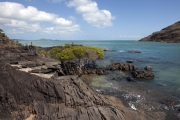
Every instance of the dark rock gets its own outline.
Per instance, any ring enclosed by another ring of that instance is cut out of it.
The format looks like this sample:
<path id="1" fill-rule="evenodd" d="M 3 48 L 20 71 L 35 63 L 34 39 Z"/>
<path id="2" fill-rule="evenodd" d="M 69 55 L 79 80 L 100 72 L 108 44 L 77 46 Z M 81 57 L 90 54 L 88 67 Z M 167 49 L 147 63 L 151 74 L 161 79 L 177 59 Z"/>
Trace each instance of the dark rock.
<path id="1" fill-rule="evenodd" d="M 135 71 L 131 72 L 131 73 L 135 79 L 154 79 L 154 74 L 152 72 L 140 71 Z"/>
<path id="2" fill-rule="evenodd" d="M 131 82 L 135 82 L 135 79 L 131 77 L 126 77 L 127 80 Z"/>
<path id="3" fill-rule="evenodd" d="M 52 70 L 50 69 L 45 69 L 41 68 L 43 69 L 35 69 L 30 72 L 35 73 L 40 73 L 47 74 L 52 72 Z"/>
<path id="4" fill-rule="evenodd" d="M 28 65 L 24 64 L 23 63 L 22 68 L 27 68 L 27 66 Z"/>
<path id="5" fill-rule="evenodd" d="M 12 61 L 12 62 L 9 63 L 11 64 L 20 64 L 16 61 Z"/>
<path id="6" fill-rule="evenodd" d="M 110 50 L 104 49 L 105 52 L 116 52 L 116 50 Z"/>
<path id="7" fill-rule="evenodd" d="M 107 73 L 109 72 L 105 69 L 97 69 L 96 72 L 96 74 L 101 75 L 109 74 Z"/>
<path id="8" fill-rule="evenodd" d="M 36 116 L 35 119 L 42 117 L 47 115 L 50 116 L 51 110 L 49 109 L 54 109 L 53 111 L 56 109 L 48 103 L 54 104 L 58 104 L 62 103 L 65 99 L 65 97 L 62 86 L 54 81 L 50 79 L 40 78 L 40 77 L 16 70 L 12 67 L 3 63 L 0 63 L 0 99 L 1 103 L 0 108 L 0 119 L 9 119 L 7 120 L 14 119 L 25 119 L 29 116 L 31 115 Z M 41 111 L 45 111 L 44 110 L 46 111 L 42 113 Z"/>
<path id="9" fill-rule="evenodd" d="M 134 63 L 133 60 L 128 60 L 125 62 L 130 63 Z"/>
<path id="10" fill-rule="evenodd" d="M 132 53 L 142 53 L 140 51 L 134 50 L 130 50 L 127 52 Z"/>
<path id="11" fill-rule="evenodd" d="M 22 67 L 25 68 L 30 67 L 28 68 L 36 67 L 36 63 L 25 63 L 27 64 L 23 64 Z"/>
<path id="12" fill-rule="evenodd" d="M 167 97 L 162 101 L 161 102 L 161 103 L 166 105 L 169 106 L 173 106 L 178 109 L 180 106 L 179 98 L 174 96 L 169 96 L 171 97 Z"/>
<path id="13" fill-rule="evenodd" d="M 98 120 L 105 119 L 122 120 L 145 119 L 150 117 L 153 119 L 161 118 L 156 115 L 153 118 L 152 117 L 153 115 L 148 112 L 146 115 L 144 111 L 142 116 L 139 116 L 139 112 L 129 109 L 121 107 L 121 102 L 119 102 L 115 99 L 112 99 L 94 92 L 84 83 L 80 79 L 76 77 L 70 77 L 70 76 L 59 78 L 62 80 L 57 80 L 41 78 L 40 77 L 16 70 L 10 66 L 0 63 L 0 99 L 1 103 L 0 108 L 0 119 L 6 119 L 10 120 L 15 119 L 26 119 L 31 117 L 35 120 L 39 120 L 41 119 L 46 120 L 50 119 L 57 120 L 60 118 L 62 118 L 66 120 L 70 119 L 79 120 L 89 120 L 87 119 Z"/>
<path id="14" fill-rule="evenodd" d="M 122 68 L 119 68 L 124 71 L 129 71 L 129 65 L 128 64 L 124 64 Z"/>
<path id="15" fill-rule="evenodd" d="M 36 62 L 36 66 L 41 66 L 46 64 L 43 62 Z"/>
<path id="16" fill-rule="evenodd" d="M 108 68 L 108 70 L 113 70 L 111 71 L 116 70 L 130 71 L 135 71 L 136 70 L 136 66 L 132 65 L 132 64 L 118 63 L 115 63 L 111 64 Z"/>
<path id="17" fill-rule="evenodd" d="M 146 66 L 144 69 L 144 70 L 151 71 L 152 69 L 152 67 L 150 66 Z"/>

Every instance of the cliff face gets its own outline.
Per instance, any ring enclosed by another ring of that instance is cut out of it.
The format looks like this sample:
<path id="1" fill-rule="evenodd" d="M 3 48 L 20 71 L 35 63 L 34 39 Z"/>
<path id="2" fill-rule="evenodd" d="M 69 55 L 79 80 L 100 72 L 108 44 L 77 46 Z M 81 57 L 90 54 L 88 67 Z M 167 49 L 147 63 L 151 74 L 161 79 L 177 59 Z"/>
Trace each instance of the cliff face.
<path id="1" fill-rule="evenodd" d="M 144 38 L 143 38 L 140 40 L 138 41 L 151 42 L 169 42 L 176 43 L 180 43 L 180 21 L 179 21 L 175 23 L 165 28 L 164 28 L 160 31 L 155 32 L 148 36 Z"/>

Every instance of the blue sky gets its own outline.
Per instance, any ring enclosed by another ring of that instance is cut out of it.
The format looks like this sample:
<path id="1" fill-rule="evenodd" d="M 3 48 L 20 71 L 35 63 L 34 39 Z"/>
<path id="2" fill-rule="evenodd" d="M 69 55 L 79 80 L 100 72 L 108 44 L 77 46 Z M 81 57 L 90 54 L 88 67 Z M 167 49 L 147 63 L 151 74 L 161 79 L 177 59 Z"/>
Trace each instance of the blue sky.
<path id="1" fill-rule="evenodd" d="M 43 38 L 51 39 L 66 40 L 138 40 L 150 34 L 176 22 L 180 20 L 180 0 L 114 0 L 50 0 L 12 0 L 4 1 L 0 0 L 0 28 L 4 30 L 9 37 L 9 38 L 20 39 L 35 40 Z"/>

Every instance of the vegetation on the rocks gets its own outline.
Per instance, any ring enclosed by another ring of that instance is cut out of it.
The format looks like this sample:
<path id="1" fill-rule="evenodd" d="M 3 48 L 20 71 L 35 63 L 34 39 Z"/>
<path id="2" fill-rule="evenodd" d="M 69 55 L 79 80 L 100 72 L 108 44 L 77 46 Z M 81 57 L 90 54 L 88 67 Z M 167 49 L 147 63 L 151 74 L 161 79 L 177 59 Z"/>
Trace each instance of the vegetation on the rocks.
<path id="1" fill-rule="evenodd" d="M 58 60 L 65 60 L 76 59 L 81 60 L 83 59 L 90 60 L 94 61 L 99 58 L 103 58 L 104 54 L 104 53 L 103 49 L 95 47 L 90 46 L 74 45 L 72 45 L 67 43 L 62 47 L 55 47 L 50 50 L 50 55 Z"/>
<path id="2" fill-rule="evenodd" d="M 48 53 L 44 50 L 42 50 L 41 49 L 40 54 L 45 55 Z"/>

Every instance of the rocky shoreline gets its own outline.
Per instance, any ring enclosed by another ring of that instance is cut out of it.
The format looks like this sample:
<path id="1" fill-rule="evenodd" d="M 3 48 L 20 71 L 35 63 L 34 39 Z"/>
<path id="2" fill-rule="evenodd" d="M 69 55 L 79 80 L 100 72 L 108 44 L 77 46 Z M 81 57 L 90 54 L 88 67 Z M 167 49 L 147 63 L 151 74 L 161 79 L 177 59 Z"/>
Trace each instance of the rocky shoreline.
<path id="1" fill-rule="evenodd" d="M 70 62 L 64 63 L 51 59 L 43 57 L 39 54 L 34 46 L 23 46 L 19 45 L 15 48 L 9 47 L 5 47 L 0 48 L 0 102 L 1 100 L 0 109 L 0 119 L 7 120 L 25 120 L 37 120 L 41 119 L 46 120 L 84 120 L 88 119 L 97 120 L 152 120 L 154 119 L 163 120 L 171 118 L 175 120 L 178 119 L 177 114 L 173 115 L 167 111 L 146 111 L 134 110 L 130 108 L 125 107 L 121 101 L 121 100 L 112 96 L 102 95 L 90 89 L 79 77 L 79 73 L 77 73 L 77 66 Z M 122 70 L 126 71 L 135 72 L 136 68 L 132 64 L 117 63 L 111 65 L 108 69 L 104 69 L 100 68 L 92 69 L 88 67 L 84 67 L 81 74 L 100 74 L 98 75 L 107 74 L 107 70 Z M 143 71 L 145 72 L 133 73 L 136 75 L 131 79 L 142 79 L 145 74 L 150 72 Z M 7 40 L 2 43 L 7 45 Z"/>

